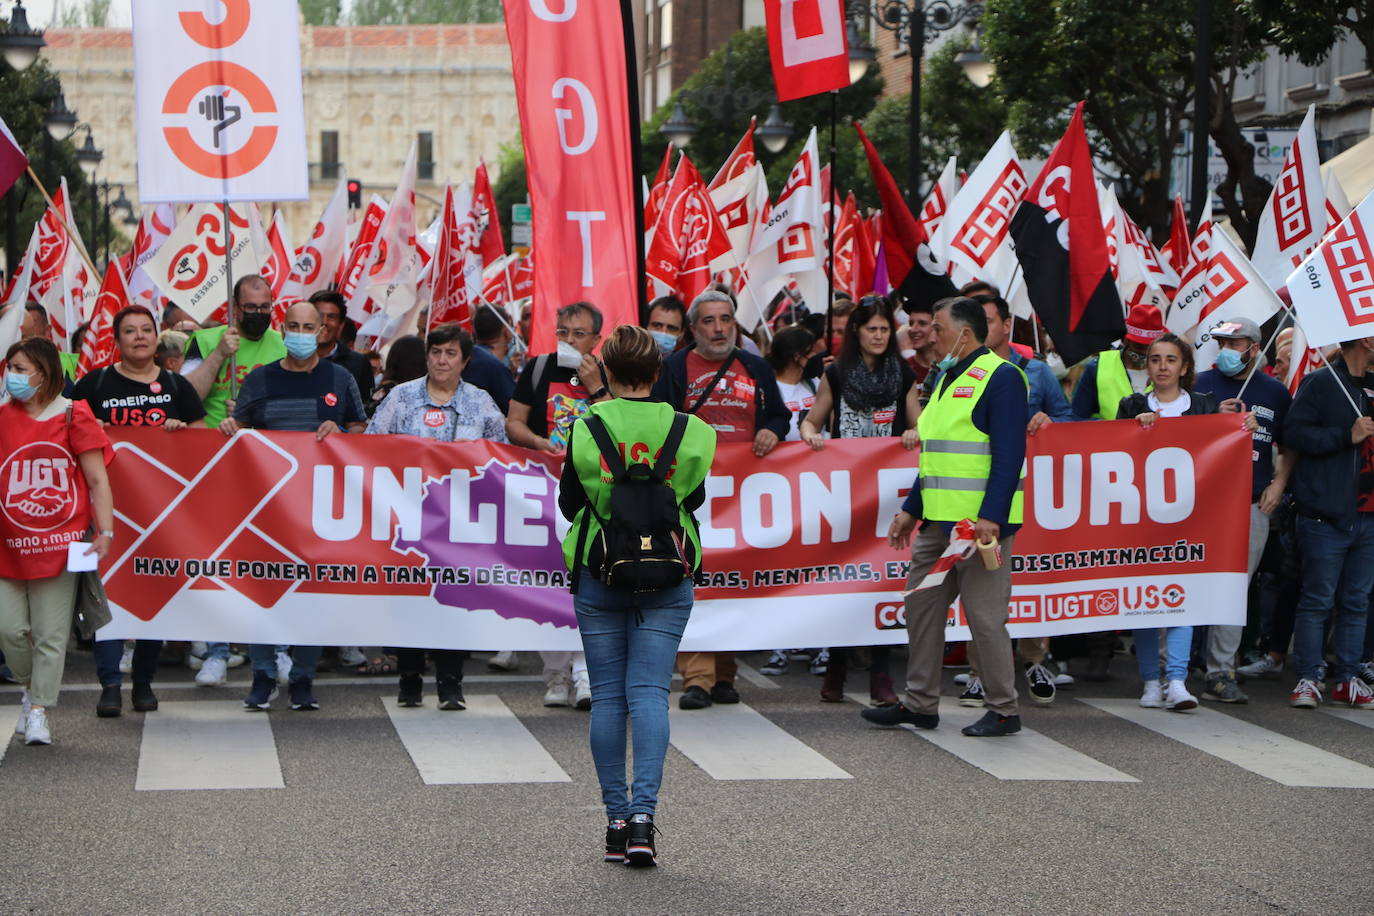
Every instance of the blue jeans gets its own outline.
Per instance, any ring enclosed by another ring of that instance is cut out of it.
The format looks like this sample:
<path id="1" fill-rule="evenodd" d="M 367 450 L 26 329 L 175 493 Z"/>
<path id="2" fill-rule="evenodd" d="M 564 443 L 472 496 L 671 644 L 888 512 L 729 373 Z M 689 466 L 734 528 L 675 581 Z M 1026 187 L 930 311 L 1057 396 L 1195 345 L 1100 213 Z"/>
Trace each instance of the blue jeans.
<path id="1" fill-rule="evenodd" d="M 230 644 L 226 642 L 207 642 L 206 659 L 217 658 L 221 660 L 228 661 L 230 657 Z"/>
<path id="2" fill-rule="evenodd" d="M 1371 591 L 1374 587 L 1374 519 L 1368 513 L 1359 513 L 1351 529 L 1346 531 L 1324 521 L 1303 517 L 1297 519 L 1298 542 L 1302 560 L 1302 592 L 1297 605 L 1294 635 L 1294 663 L 1299 678 L 1316 680 L 1318 668 L 1323 659 L 1323 627 L 1335 610 L 1339 611 L 1332 622 L 1330 640 L 1334 661 L 1331 673 L 1333 683 L 1345 681 L 1354 676 L 1362 653 Z"/>
<path id="3" fill-rule="evenodd" d="M 277 677 L 276 653 L 290 649 L 292 660 L 290 679 L 291 683 L 313 680 L 318 662 L 323 652 L 323 646 L 301 646 L 249 645 L 249 657 L 252 670 L 255 676 L 262 674 L 274 679 Z"/>
<path id="4" fill-rule="evenodd" d="M 1192 643 L 1193 627 L 1189 626 L 1164 627 L 1166 634 L 1166 679 L 1171 680 L 1186 680 Z M 1138 668 L 1143 681 L 1159 680 L 1159 628 L 1133 630 Z"/>
<path id="5" fill-rule="evenodd" d="M 608 818 L 615 819 L 642 813 L 654 815 L 669 738 L 668 695 L 675 659 L 693 604 L 693 586 L 690 579 L 672 588 L 636 594 L 611 590 L 583 568 L 574 605 L 586 658 L 592 696 L 590 742 Z M 633 799 L 629 794 L 626 776 L 627 718 L 633 727 Z M 642 614 L 642 624 L 636 621 L 635 605 Z"/>
<path id="6" fill-rule="evenodd" d="M 124 640 L 99 640 L 94 642 L 93 653 L 97 669 L 98 680 L 101 686 L 121 686 L 123 678 L 119 668 Z M 147 640 L 139 639 L 136 643 L 133 655 L 131 679 L 133 683 L 151 684 L 157 669 L 163 645 L 163 640 Z"/>

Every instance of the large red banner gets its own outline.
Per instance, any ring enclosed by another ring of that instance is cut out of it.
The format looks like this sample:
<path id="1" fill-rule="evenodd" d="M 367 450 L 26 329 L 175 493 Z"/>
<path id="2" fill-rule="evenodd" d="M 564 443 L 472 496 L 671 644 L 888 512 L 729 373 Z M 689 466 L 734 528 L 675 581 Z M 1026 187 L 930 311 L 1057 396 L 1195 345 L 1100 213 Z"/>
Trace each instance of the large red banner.
<path id="1" fill-rule="evenodd" d="M 511 48 L 533 218 L 533 249 L 539 252 L 535 267 L 531 349 L 535 354 L 555 350 L 555 311 L 578 300 L 590 301 L 602 311 L 608 329 L 623 323 L 638 324 L 639 265 L 635 237 L 635 183 L 639 180 L 632 161 L 625 48 L 620 3 L 605 0 L 504 0 L 505 20 Z"/>
<path id="2" fill-rule="evenodd" d="M 560 649 L 579 645 L 560 545 L 568 527 L 556 509 L 559 458 L 487 442 L 447 444 L 385 436 L 335 435 L 318 444 L 312 434 L 246 432 L 228 440 L 216 432 L 111 428 L 118 455 L 110 470 L 116 499 L 117 543 L 103 570 L 116 618 L 106 636 L 317 644 L 406 645 L 485 649 Z M 1014 542 L 1012 628 L 1015 636 L 1163 625 L 1242 622 L 1244 618 L 1251 440 L 1236 416 L 1164 420 L 1148 431 L 1129 421 L 1049 426 L 1029 441 L 1025 526 Z M 915 477 L 915 458 L 894 440 L 836 440 L 821 453 L 787 442 L 760 460 L 747 444 L 720 447 L 699 518 L 705 557 L 685 646 L 692 649 L 747 649 L 794 645 L 862 645 L 902 641 L 902 604 L 910 555 L 887 547 L 886 531 Z M 965 638 L 957 607 L 951 613 L 951 638 Z"/>

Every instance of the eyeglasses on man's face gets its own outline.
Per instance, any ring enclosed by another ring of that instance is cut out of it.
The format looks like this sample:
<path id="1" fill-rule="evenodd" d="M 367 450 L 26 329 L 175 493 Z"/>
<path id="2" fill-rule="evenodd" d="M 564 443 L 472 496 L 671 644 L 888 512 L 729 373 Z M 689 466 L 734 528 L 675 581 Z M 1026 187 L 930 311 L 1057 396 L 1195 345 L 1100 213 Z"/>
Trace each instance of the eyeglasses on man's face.
<path id="1" fill-rule="evenodd" d="M 556 330 L 556 336 L 560 339 L 572 339 L 580 341 L 594 335 L 592 331 L 577 329 L 571 329 L 564 327 L 558 327 Z"/>

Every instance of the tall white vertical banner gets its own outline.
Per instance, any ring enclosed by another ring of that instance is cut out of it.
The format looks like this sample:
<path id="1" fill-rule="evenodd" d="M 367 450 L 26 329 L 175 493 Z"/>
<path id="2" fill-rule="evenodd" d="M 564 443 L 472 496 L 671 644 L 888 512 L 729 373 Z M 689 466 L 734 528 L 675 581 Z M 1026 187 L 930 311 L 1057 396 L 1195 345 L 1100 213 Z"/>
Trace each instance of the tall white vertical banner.
<path id="1" fill-rule="evenodd" d="M 305 200 L 309 195 L 300 58 L 297 3 L 286 0 L 132 0 L 140 199 L 145 203 L 219 201 Z"/>

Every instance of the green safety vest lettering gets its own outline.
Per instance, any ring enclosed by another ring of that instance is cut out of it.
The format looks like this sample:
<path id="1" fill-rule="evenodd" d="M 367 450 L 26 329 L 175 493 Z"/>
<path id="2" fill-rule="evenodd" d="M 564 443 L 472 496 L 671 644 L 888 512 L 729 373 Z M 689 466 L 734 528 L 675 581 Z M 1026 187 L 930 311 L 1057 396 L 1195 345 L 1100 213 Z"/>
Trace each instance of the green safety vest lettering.
<path id="1" fill-rule="evenodd" d="M 992 463 L 991 438 L 973 423 L 972 416 L 974 409 L 984 394 L 991 375 L 1007 361 L 990 352 L 975 359 L 964 372 L 947 386 L 942 382 L 916 423 L 921 441 L 919 477 L 924 518 L 933 521 L 956 522 L 979 517 Z M 1020 524 L 1023 520 L 1024 465 L 1021 480 L 1013 496 L 1008 519 L 1010 524 Z"/>

